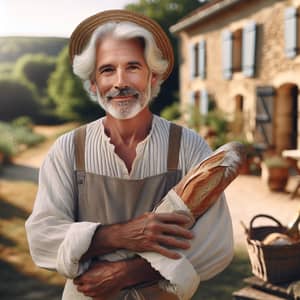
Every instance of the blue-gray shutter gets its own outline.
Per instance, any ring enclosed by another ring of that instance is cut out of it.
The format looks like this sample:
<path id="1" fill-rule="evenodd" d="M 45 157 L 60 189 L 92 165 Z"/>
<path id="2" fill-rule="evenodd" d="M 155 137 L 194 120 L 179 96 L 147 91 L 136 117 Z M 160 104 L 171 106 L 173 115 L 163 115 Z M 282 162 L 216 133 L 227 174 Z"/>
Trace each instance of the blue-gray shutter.
<path id="1" fill-rule="evenodd" d="M 290 7 L 285 10 L 285 52 L 287 57 L 290 58 L 294 58 L 297 54 L 298 43 L 297 38 L 297 9 L 294 7 Z"/>
<path id="2" fill-rule="evenodd" d="M 201 106 L 200 104 L 201 109 L 201 113 L 204 115 L 206 115 L 208 113 L 209 99 L 208 94 L 206 89 L 202 89 L 204 90 L 201 90 Z"/>
<path id="3" fill-rule="evenodd" d="M 189 46 L 190 66 L 190 78 L 193 79 L 194 79 L 195 75 L 195 48 L 194 44 L 192 44 Z"/>
<path id="4" fill-rule="evenodd" d="M 198 62 L 199 66 L 198 65 L 199 74 L 202 79 L 205 79 L 206 77 L 206 42 L 207 41 L 203 40 L 199 42 L 198 54 L 199 56 Z"/>
<path id="5" fill-rule="evenodd" d="M 274 98 L 276 93 L 274 87 L 270 86 L 258 86 L 256 89 L 256 122 L 255 131 L 254 135 L 256 144 L 261 144 L 264 148 L 268 148 L 273 145 L 274 145 L 273 128 L 274 100 Z"/>
<path id="6" fill-rule="evenodd" d="M 194 107 L 195 103 L 195 93 L 194 91 L 190 91 L 189 93 L 188 106 L 190 107 Z"/>
<path id="7" fill-rule="evenodd" d="M 223 75 L 225 79 L 231 79 L 232 75 L 232 32 L 231 32 L 228 30 L 224 30 L 222 33 L 222 67 Z"/>
<path id="8" fill-rule="evenodd" d="M 256 50 L 256 37 L 257 27 L 255 22 L 253 21 L 252 21 L 246 25 L 243 29 L 242 48 L 242 67 L 244 75 L 248 77 L 253 77 L 255 73 Z"/>

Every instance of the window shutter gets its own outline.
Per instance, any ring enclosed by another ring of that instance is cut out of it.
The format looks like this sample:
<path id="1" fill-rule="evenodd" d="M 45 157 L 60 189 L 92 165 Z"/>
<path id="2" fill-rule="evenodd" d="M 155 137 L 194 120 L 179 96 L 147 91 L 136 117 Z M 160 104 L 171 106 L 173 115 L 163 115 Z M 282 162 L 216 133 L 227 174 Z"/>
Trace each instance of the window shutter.
<path id="1" fill-rule="evenodd" d="M 231 79 L 232 75 L 232 33 L 228 30 L 226 30 L 222 32 L 222 63 L 223 75 L 225 79 Z"/>
<path id="2" fill-rule="evenodd" d="M 249 77 L 253 77 L 255 73 L 256 48 L 256 37 L 257 27 L 255 22 L 250 22 L 244 27 L 243 32 L 242 56 L 242 62 L 243 72 L 245 76 Z"/>
<path id="3" fill-rule="evenodd" d="M 258 86 L 256 89 L 256 119 L 255 136 L 255 142 L 261 145 L 265 148 L 274 145 L 273 136 L 273 123 L 274 105 L 275 89 L 271 86 Z"/>
<path id="4" fill-rule="evenodd" d="M 206 89 L 202 89 L 204 90 L 201 90 L 201 113 L 204 115 L 206 115 L 208 112 L 209 101 L 208 94 Z"/>
<path id="5" fill-rule="evenodd" d="M 195 93 L 194 91 L 190 91 L 189 94 L 188 105 L 189 107 L 193 107 L 195 104 Z"/>
<path id="6" fill-rule="evenodd" d="M 297 52 L 297 9 L 294 7 L 290 7 L 285 10 L 285 52 L 287 57 L 289 58 L 293 58 L 296 56 Z"/>
<path id="7" fill-rule="evenodd" d="M 192 44 L 188 47 L 190 48 L 189 51 L 190 61 L 189 59 L 190 63 L 190 77 L 192 80 L 195 76 L 195 48 L 194 44 Z"/>
<path id="8" fill-rule="evenodd" d="M 199 65 L 198 70 L 199 70 L 199 74 L 202 79 L 205 79 L 206 77 L 206 42 L 207 41 L 203 40 L 199 42 L 199 51 L 198 49 L 199 57 L 198 61 Z"/>

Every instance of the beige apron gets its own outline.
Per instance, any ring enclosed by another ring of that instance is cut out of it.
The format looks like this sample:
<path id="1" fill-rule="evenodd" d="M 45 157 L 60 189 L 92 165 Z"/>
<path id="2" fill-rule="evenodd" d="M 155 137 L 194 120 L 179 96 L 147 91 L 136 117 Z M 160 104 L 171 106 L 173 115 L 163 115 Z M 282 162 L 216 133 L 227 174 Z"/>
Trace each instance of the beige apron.
<path id="1" fill-rule="evenodd" d="M 85 126 L 78 129 L 75 134 L 75 145 L 76 171 L 78 186 L 78 195 L 77 220 L 82 221 L 99 222 L 102 224 L 112 224 L 127 221 L 153 209 L 167 193 L 181 178 L 181 171 L 177 169 L 179 154 L 181 135 L 181 127 L 171 123 L 169 137 L 168 160 L 167 165 L 168 169 L 166 173 L 161 174 L 141 179 L 123 179 L 115 177 L 104 176 L 85 172 Z M 159 288 L 156 283 L 150 286 L 138 287 L 121 291 L 119 295 L 112 300 L 148 299 L 163 300 L 178 300 L 176 296 Z M 77 291 L 71 280 L 67 280 L 62 300 L 90 300 L 91 298 L 85 296 Z"/>

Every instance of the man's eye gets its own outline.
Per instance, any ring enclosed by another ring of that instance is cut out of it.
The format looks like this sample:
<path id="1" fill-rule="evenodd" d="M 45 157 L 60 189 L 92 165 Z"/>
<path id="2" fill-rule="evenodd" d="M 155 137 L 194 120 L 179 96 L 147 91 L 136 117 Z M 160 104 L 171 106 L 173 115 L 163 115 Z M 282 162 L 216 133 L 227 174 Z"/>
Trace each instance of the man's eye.
<path id="1" fill-rule="evenodd" d="M 113 72 L 113 68 L 104 68 L 106 69 L 101 69 L 100 72 L 100 74 L 106 73 L 110 73 Z"/>
<path id="2" fill-rule="evenodd" d="M 139 69 L 137 65 L 131 65 L 127 68 L 131 70 L 135 70 Z"/>

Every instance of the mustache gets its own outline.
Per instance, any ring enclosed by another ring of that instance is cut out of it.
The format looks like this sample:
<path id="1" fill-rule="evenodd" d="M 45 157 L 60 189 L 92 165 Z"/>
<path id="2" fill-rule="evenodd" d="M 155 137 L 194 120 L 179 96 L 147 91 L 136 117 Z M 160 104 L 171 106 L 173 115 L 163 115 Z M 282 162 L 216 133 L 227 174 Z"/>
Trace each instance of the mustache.
<path id="1" fill-rule="evenodd" d="M 105 98 L 108 100 L 112 100 L 114 97 L 125 96 L 131 96 L 135 98 L 139 98 L 140 97 L 140 93 L 136 89 L 129 87 L 125 87 L 121 88 L 114 88 L 110 91 L 105 94 Z"/>

